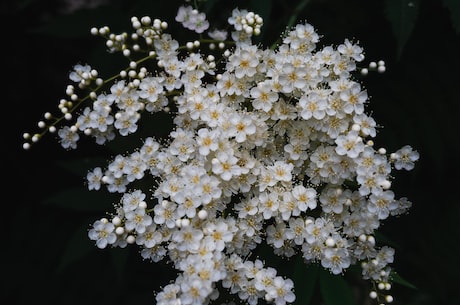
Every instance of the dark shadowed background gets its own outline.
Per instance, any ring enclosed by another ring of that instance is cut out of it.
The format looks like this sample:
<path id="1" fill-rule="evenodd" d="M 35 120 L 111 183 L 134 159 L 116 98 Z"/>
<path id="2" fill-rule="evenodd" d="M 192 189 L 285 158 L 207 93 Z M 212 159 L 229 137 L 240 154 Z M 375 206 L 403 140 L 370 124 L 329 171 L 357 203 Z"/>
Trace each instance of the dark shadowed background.
<path id="1" fill-rule="evenodd" d="M 28 151 L 22 151 L 22 133 L 37 131 L 36 123 L 46 111 L 55 111 L 59 99 L 65 96 L 65 87 L 68 83 L 68 73 L 75 63 L 88 63 L 101 70 L 117 71 L 123 68 L 124 62 L 115 63 L 105 51 L 104 41 L 90 35 L 88 30 L 93 26 L 110 25 L 114 32 L 130 29 L 130 16 L 149 16 L 168 21 L 174 29 L 175 12 L 181 1 L 114 0 L 98 1 L 60 1 L 25 0 L 21 1 L 4 1 L 0 4 L 2 25 L 2 76 L 3 135 L 1 171 L 4 175 L 2 185 L 3 238 L 1 267 L 3 280 L 0 303 L 5 305 L 46 304 L 154 304 L 154 291 L 176 276 L 168 265 L 144 263 L 135 248 L 98 250 L 86 235 L 88 226 L 110 209 L 110 198 L 86 195 L 83 180 L 86 171 L 92 167 L 94 159 L 104 156 L 105 149 L 88 142 L 77 151 L 65 152 L 50 135 Z M 258 9 L 265 19 L 263 42 L 267 43 L 275 41 L 292 15 L 315 26 L 324 44 L 340 44 L 346 37 L 358 41 L 365 50 L 366 60 L 385 60 L 387 72 L 383 74 L 371 74 L 363 80 L 371 99 L 369 109 L 381 128 L 375 140 L 376 144 L 393 151 L 408 143 L 419 151 L 421 158 L 412 172 L 397 171 L 393 188 L 398 197 L 407 196 L 414 204 L 408 214 L 386 221 L 381 230 L 383 236 L 396 250 L 394 268 L 409 285 L 395 284 L 393 294 L 397 305 L 460 305 L 459 283 L 460 263 L 460 231 L 458 223 L 460 212 L 460 124 L 460 0 L 381 1 L 353 0 L 312 0 L 296 11 L 301 1 L 225 1 L 209 1 L 210 18 L 225 20 L 233 6 Z M 323 304 L 321 293 L 315 292 L 310 304 Z M 356 305 L 367 304 L 368 300 L 355 300 Z M 186 35 L 185 30 L 180 30 L 179 35 Z"/>

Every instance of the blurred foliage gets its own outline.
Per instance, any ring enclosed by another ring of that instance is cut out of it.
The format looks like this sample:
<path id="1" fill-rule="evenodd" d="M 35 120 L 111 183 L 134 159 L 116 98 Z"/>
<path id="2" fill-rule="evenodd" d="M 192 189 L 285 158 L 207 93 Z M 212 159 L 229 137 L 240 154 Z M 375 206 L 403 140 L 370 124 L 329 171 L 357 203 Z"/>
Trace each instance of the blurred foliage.
<path id="1" fill-rule="evenodd" d="M 76 62 L 88 62 L 108 76 L 118 72 L 126 64 L 122 58 L 108 56 L 102 41 L 89 35 L 90 27 L 108 25 L 116 32 L 128 29 L 130 16 L 149 15 L 169 22 L 172 32 L 186 38 L 187 32 L 174 25 L 175 11 L 182 1 L 122 0 L 105 1 L 101 6 L 67 10 L 69 1 L 59 0 L 2 1 L 1 16 L 6 41 L 5 69 L 13 81 L 6 88 L 7 113 L 18 121 L 7 143 L 15 144 L 5 148 L 5 161 L 1 169 L 8 174 L 4 193 L 17 198 L 3 200 L 14 212 L 6 214 L 7 242 L 4 247 L 7 259 L 1 260 L 6 280 L 1 290 L 0 304 L 27 304 L 37 301 L 48 304 L 154 304 L 154 291 L 176 277 L 169 265 L 143 262 L 135 247 L 99 251 L 86 236 L 89 225 L 119 199 L 109 194 L 87 191 L 83 182 L 88 169 L 106 164 L 103 157 L 131 149 L 138 144 L 133 137 L 102 148 L 89 143 L 77 152 L 64 152 L 58 145 L 45 140 L 27 153 L 20 151 L 20 134 L 33 126 L 40 113 L 53 109 L 65 90 L 68 72 Z M 458 176 L 460 147 L 457 122 L 460 111 L 458 93 L 460 58 L 460 0 L 387 0 L 377 1 L 355 0 L 348 1 L 334 0 L 237 0 L 233 1 L 209 0 L 200 3 L 213 24 L 222 25 L 234 7 L 249 8 L 263 16 L 265 21 L 260 42 L 269 46 L 277 40 L 284 27 L 305 20 L 313 25 L 322 36 L 323 44 L 337 44 L 348 38 L 359 40 L 366 53 L 367 61 L 385 59 L 388 72 L 382 75 L 370 75 L 362 80 L 371 95 L 370 107 L 378 123 L 383 127 L 376 139 L 378 144 L 391 150 L 409 143 L 421 153 L 421 160 L 410 174 L 399 173 L 396 179 L 395 192 L 408 197 L 415 204 L 409 214 L 389 221 L 382 229 L 382 240 L 390 241 L 396 249 L 394 304 L 423 305 L 459 305 L 460 301 L 457 291 L 459 259 L 457 215 L 460 211 L 456 190 L 460 182 Z M 292 277 L 296 283 L 297 304 L 355 305 L 368 304 L 367 293 L 369 287 L 353 275 L 360 270 L 351 270 L 343 277 L 333 276 L 314 265 L 306 266 L 299 260 L 284 262 L 275 257 L 264 257 L 284 274 Z M 159 117 L 143 130 L 144 134 L 167 135 L 171 125 L 169 118 Z M 84 5 L 92 1 L 76 1 Z"/>

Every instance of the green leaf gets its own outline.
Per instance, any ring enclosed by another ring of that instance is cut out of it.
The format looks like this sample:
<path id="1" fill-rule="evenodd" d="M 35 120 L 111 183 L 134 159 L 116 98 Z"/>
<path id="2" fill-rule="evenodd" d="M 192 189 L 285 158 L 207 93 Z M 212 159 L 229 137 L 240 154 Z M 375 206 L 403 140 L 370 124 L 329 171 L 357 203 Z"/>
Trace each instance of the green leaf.
<path id="1" fill-rule="evenodd" d="M 320 291 L 325 304 L 328 305 L 355 305 L 355 300 L 353 296 L 351 288 L 345 280 L 342 275 L 333 275 L 328 271 L 321 268 L 319 273 L 320 287 Z"/>
<path id="2" fill-rule="evenodd" d="M 98 166 L 102 167 L 106 166 L 107 160 L 104 158 L 97 158 L 87 158 L 67 160 L 61 160 L 56 162 L 57 165 L 66 170 L 80 177 L 86 177 L 88 171 L 93 169 Z"/>
<path id="3" fill-rule="evenodd" d="M 66 268 L 66 267 L 88 255 L 90 252 L 94 251 L 95 247 L 93 243 L 89 239 L 87 235 L 89 225 L 85 224 L 80 226 L 68 240 L 66 247 L 62 255 L 56 271 L 59 272 Z"/>
<path id="4" fill-rule="evenodd" d="M 78 211 L 87 212 L 102 212 L 107 210 L 111 208 L 114 201 L 117 200 L 115 195 L 109 193 L 103 192 L 90 192 L 86 189 L 78 188 L 70 188 L 58 192 L 43 200 L 43 204 L 51 205 L 62 208 L 67 209 Z"/>
<path id="5" fill-rule="evenodd" d="M 318 276 L 319 267 L 315 264 L 309 264 L 307 267 L 302 257 L 298 257 L 295 266 L 295 272 L 294 270 L 293 280 L 295 284 L 296 304 L 309 305 L 314 293 Z"/>
<path id="6" fill-rule="evenodd" d="M 457 34 L 460 34 L 460 1 L 456 0 L 443 0 L 444 4 L 447 8 L 449 10 L 452 24 Z"/>
<path id="7" fill-rule="evenodd" d="M 402 52 L 414 28 L 417 17 L 419 10 L 420 5 L 419 4 L 420 0 L 385 0 L 385 12 L 387 20 L 390 22 L 392 29 L 397 41 L 397 55 L 399 59 L 402 54 Z"/>
<path id="8" fill-rule="evenodd" d="M 412 289 L 417 290 L 418 288 L 413 284 L 401 277 L 397 272 L 393 271 L 391 273 L 391 277 L 394 283 L 396 283 Z"/>
<path id="9" fill-rule="evenodd" d="M 110 256 L 112 264 L 114 267 L 119 283 L 122 283 L 123 281 L 124 274 L 127 267 L 128 260 L 130 252 L 125 249 L 113 248 L 115 249 L 111 249 Z"/>
<path id="10" fill-rule="evenodd" d="M 126 17 L 120 10 L 106 6 L 102 6 L 94 9 L 85 9 L 79 10 L 71 14 L 67 14 L 61 15 L 45 25 L 35 30 L 38 32 L 50 36 L 68 39 L 77 38 L 84 38 L 86 39 L 91 37 L 90 30 L 93 26 L 98 27 L 109 25 L 113 29 L 116 25 L 120 25 L 121 20 L 125 21 Z"/>

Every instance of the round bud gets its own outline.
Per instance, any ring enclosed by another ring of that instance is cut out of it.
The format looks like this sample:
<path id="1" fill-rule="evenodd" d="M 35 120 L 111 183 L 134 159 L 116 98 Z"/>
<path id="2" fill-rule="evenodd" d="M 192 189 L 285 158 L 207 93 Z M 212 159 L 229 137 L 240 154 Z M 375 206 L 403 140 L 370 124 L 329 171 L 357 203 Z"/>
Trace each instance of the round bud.
<path id="1" fill-rule="evenodd" d="M 193 42 L 194 47 L 198 48 L 200 45 L 200 41 L 196 40 Z"/>
<path id="2" fill-rule="evenodd" d="M 162 22 L 161 23 L 161 29 L 165 30 L 166 29 L 168 28 L 168 23 L 164 21 Z"/>
<path id="3" fill-rule="evenodd" d="M 333 238 L 329 237 L 328 237 L 325 242 L 326 246 L 331 247 L 335 246 L 335 242 Z"/>
<path id="4" fill-rule="evenodd" d="M 369 71 L 367 68 L 362 68 L 360 72 L 361 74 L 361 75 L 365 76 L 368 75 Z"/>
<path id="5" fill-rule="evenodd" d="M 359 237 L 359 239 L 361 242 L 365 242 L 367 240 L 367 236 L 365 234 L 361 234 Z"/>
<path id="6" fill-rule="evenodd" d="M 91 128 L 87 128 L 84 130 L 84 134 L 88 136 L 91 135 L 92 131 L 92 129 Z"/>
<path id="7" fill-rule="evenodd" d="M 132 78 L 136 77 L 137 73 L 135 70 L 130 70 L 128 73 L 129 77 Z"/>
<path id="8" fill-rule="evenodd" d="M 120 235 L 124 234 L 125 230 L 124 227 L 118 227 L 115 229 L 115 233 L 118 235 Z"/>
<path id="9" fill-rule="evenodd" d="M 181 227 L 186 227 L 190 225 L 190 220 L 187 218 L 183 218 L 185 219 L 181 219 Z"/>
<path id="10" fill-rule="evenodd" d="M 198 213 L 198 215 L 199 219 L 203 220 L 207 218 L 208 214 L 209 213 L 205 210 L 200 210 Z"/>
<path id="11" fill-rule="evenodd" d="M 176 219 L 175 224 L 177 228 L 181 228 L 182 223 L 181 220 L 182 219 Z"/>
<path id="12" fill-rule="evenodd" d="M 138 29 L 141 28 L 142 25 L 141 24 L 139 21 L 134 21 L 133 23 L 132 21 L 132 26 L 134 29 Z"/>
<path id="13" fill-rule="evenodd" d="M 65 119 L 69 121 L 70 120 L 72 119 L 72 114 L 69 112 L 65 114 L 64 117 Z"/>
<path id="14" fill-rule="evenodd" d="M 381 187 L 386 190 L 390 189 L 391 185 L 391 182 L 388 180 L 384 180 L 383 182 L 382 180 Z"/>
<path id="15" fill-rule="evenodd" d="M 23 143 L 23 146 L 22 146 L 24 150 L 29 150 L 31 146 L 30 143 Z"/>
<path id="16" fill-rule="evenodd" d="M 369 67 L 370 69 L 374 69 L 377 68 L 377 63 L 373 61 L 369 63 Z"/>
<path id="17" fill-rule="evenodd" d="M 384 73 L 386 71 L 386 67 L 384 66 L 378 66 L 377 71 L 380 73 Z"/>
<path id="18" fill-rule="evenodd" d="M 139 204 L 139 208 L 146 209 L 147 207 L 147 203 L 145 201 L 141 201 Z"/>
<path id="19" fill-rule="evenodd" d="M 386 154 L 386 149 L 384 148 L 379 148 L 378 151 L 378 153 L 383 155 Z"/>
<path id="20" fill-rule="evenodd" d="M 115 226 L 119 226 L 121 223 L 121 218 L 119 216 L 115 216 L 114 218 L 113 216 L 112 222 Z"/>
<path id="21" fill-rule="evenodd" d="M 152 21 L 150 17 L 149 16 L 145 16 L 141 18 L 141 21 L 143 25 L 150 25 Z"/>
<path id="22" fill-rule="evenodd" d="M 134 244 L 135 242 L 135 237 L 132 235 L 128 235 L 130 236 L 127 236 L 126 240 L 128 244 Z"/>
<path id="23" fill-rule="evenodd" d="M 37 125 L 38 125 L 39 128 L 43 128 L 47 126 L 46 125 L 45 122 L 41 121 L 39 121 Z"/>
<path id="24" fill-rule="evenodd" d="M 380 282 L 380 284 L 379 282 L 377 286 L 379 290 L 383 290 L 385 287 L 384 283 Z"/>
<path id="25" fill-rule="evenodd" d="M 127 72 L 123 70 L 124 71 L 122 71 L 119 73 L 120 77 L 125 78 L 126 78 L 127 74 Z"/>
<path id="26" fill-rule="evenodd" d="M 186 48 L 190 50 L 193 49 L 194 45 L 193 42 L 187 42 L 186 44 Z"/>
<path id="27" fill-rule="evenodd" d="M 385 301 L 388 303 L 392 303 L 393 301 L 393 297 L 390 295 L 386 295 L 385 297 Z"/>
<path id="28" fill-rule="evenodd" d="M 122 52 L 125 57 L 129 57 L 131 55 L 131 51 L 128 49 L 124 49 Z"/>
<path id="29" fill-rule="evenodd" d="M 376 291 L 372 291 L 369 293 L 369 297 L 372 299 L 376 299 L 377 297 L 377 292 Z"/>
<path id="30" fill-rule="evenodd" d="M 98 30 L 96 27 L 92 27 L 90 30 L 90 33 L 93 35 L 97 35 L 99 31 Z"/>
<path id="31" fill-rule="evenodd" d="M 367 235 L 367 240 L 370 244 L 375 245 L 375 240 L 374 236 L 370 235 L 368 237 Z"/>
<path id="32" fill-rule="evenodd" d="M 252 27 L 248 26 L 247 25 L 244 29 L 244 32 L 245 30 L 246 34 L 251 35 L 253 33 L 254 29 Z"/>

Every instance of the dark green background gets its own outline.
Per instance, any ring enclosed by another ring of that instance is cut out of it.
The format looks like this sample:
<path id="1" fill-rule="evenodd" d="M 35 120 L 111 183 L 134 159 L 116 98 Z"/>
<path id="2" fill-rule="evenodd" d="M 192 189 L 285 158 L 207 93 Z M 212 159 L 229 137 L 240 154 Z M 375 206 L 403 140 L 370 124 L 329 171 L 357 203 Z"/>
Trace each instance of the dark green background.
<path id="1" fill-rule="evenodd" d="M 105 53 L 104 42 L 88 34 L 91 26 L 109 25 L 116 31 L 129 29 L 129 17 L 148 15 L 168 21 L 173 26 L 175 10 L 182 1 L 107 1 L 111 4 L 94 10 L 63 13 L 64 1 L 3 1 L 1 5 L 2 39 L 2 153 L 2 214 L 3 236 L 1 268 L 3 280 L 0 303 L 5 305 L 24 304 L 154 304 L 153 293 L 175 276 L 168 265 L 144 263 L 134 248 L 98 250 L 86 237 L 87 226 L 110 210 L 110 198 L 84 195 L 83 175 L 92 165 L 91 160 L 83 158 L 104 156 L 106 149 L 89 143 L 79 151 L 65 152 L 50 136 L 26 152 L 21 149 L 23 131 L 36 131 L 36 123 L 45 111 L 55 111 L 59 99 L 64 96 L 70 69 L 76 63 L 90 63 L 98 69 L 119 68 L 107 60 L 114 59 Z M 386 221 L 381 229 L 382 234 L 396 250 L 394 267 L 405 280 L 418 288 L 413 289 L 403 285 L 394 285 L 394 304 L 429 305 L 459 305 L 460 301 L 458 290 L 460 269 L 459 230 L 460 143 L 459 139 L 460 89 L 460 21 L 458 0 L 413 0 L 414 10 L 406 10 L 409 1 L 327 0 L 312 0 L 299 12 L 294 9 L 301 1 L 209 1 L 214 4 L 210 18 L 226 17 L 232 5 L 257 7 L 265 17 L 263 43 L 273 42 L 293 14 L 297 14 L 297 20 L 306 20 L 316 28 L 324 44 L 339 44 L 346 38 L 358 40 L 365 50 L 366 60 L 386 60 L 387 73 L 373 74 L 363 80 L 371 99 L 368 110 L 382 127 L 375 140 L 376 144 L 391 151 L 410 143 L 422 156 L 412 172 L 397 172 L 393 187 L 398 197 L 407 196 L 414 204 L 409 214 Z M 65 203 L 49 204 L 46 199 L 73 188 L 75 195 L 66 198 L 70 204 L 81 201 L 81 209 L 68 209 Z M 320 286 L 316 286 L 312 304 L 322 304 Z M 291 262 L 283 272 L 292 274 Z M 307 276 L 301 286 L 307 287 L 310 280 Z M 179 30 L 179 38 L 186 35 L 186 30 Z M 356 298 L 355 305 L 367 303 Z M 364 289 L 363 283 L 358 283 L 355 288 Z M 75 174 L 75 163 L 81 175 Z M 324 300 L 331 305 L 335 300 Z"/>

